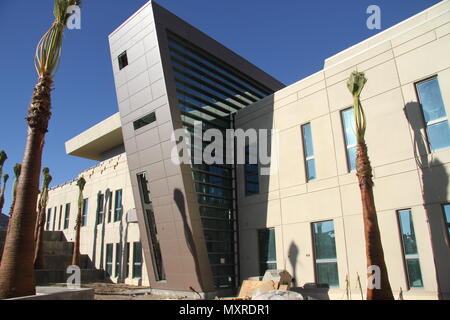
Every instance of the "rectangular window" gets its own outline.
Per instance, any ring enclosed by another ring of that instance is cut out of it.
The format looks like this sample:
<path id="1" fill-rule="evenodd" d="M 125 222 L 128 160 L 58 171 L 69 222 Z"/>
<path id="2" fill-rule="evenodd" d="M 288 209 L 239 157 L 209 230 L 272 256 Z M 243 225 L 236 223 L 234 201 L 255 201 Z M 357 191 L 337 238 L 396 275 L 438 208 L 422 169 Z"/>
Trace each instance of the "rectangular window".
<path id="1" fill-rule="evenodd" d="M 112 207 L 113 193 L 111 190 L 109 193 L 108 200 L 104 200 L 107 201 L 108 201 L 108 223 L 110 223 L 112 218 Z"/>
<path id="2" fill-rule="evenodd" d="M 400 230 L 402 238 L 403 250 L 404 255 L 407 274 L 409 285 L 412 288 L 422 288 L 423 284 L 420 264 L 415 233 L 414 228 L 411 210 L 402 210 L 398 212 L 398 218 Z"/>
<path id="3" fill-rule="evenodd" d="M 88 199 L 84 199 L 83 201 L 82 216 L 81 226 L 85 227 L 86 226 L 87 226 L 88 207 Z"/>
<path id="4" fill-rule="evenodd" d="M 127 66 L 128 64 L 127 52 L 126 51 L 124 52 L 118 56 L 119 70 L 121 70 Z"/>
<path id="5" fill-rule="evenodd" d="M 63 207 L 61 204 L 59 212 L 58 226 L 58 230 L 62 230 L 62 221 L 63 211 Z M 57 209 L 55 206 L 55 212 L 54 210 L 55 216 L 56 219 L 56 215 Z"/>
<path id="6" fill-rule="evenodd" d="M 64 225 L 64 229 L 68 229 L 69 228 L 70 214 L 70 203 L 68 203 L 67 205 L 66 203 L 65 210 Z"/>
<path id="7" fill-rule="evenodd" d="M 153 268 L 155 272 L 155 277 L 156 281 L 162 281 L 166 280 L 160 244 L 158 234 L 150 193 L 148 186 L 147 174 L 145 173 L 138 174 L 137 177 L 143 211 L 146 219 L 146 228 L 149 235 L 150 241 L 150 249 L 152 257 Z M 134 278 L 134 271 L 133 276 Z"/>
<path id="8" fill-rule="evenodd" d="M 129 272 L 130 252 L 130 244 L 131 243 L 127 242 L 125 248 L 125 271 L 124 278 L 128 278 L 129 276 Z"/>
<path id="9" fill-rule="evenodd" d="M 133 246 L 133 278 L 141 278 L 142 276 L 142 247 L 140 242 L 135 242 Z"/>
<path id="10" fill-rule="evenodd" d="M 106 268 L 106 272 L 108 277 L 110 277 L 112 275 L 113 263 L 113 244 L 107 244 L 106 247 L 106 264 L 105 262 Z"/>
<path id="11" fill-rule="evenodd" d="M 258 231 L 259 249 L 259 255 L 260 275 L 263 276 L 267 270 L 277 270 L 276 252 L 275 229 L 267 229 Z"/>
<path id="12" fill-rule="evenodd" d="M 100 193 L 99 193 L 97 197 L 97 218 L 96 216 L 97 225 L 103 223 L 104 209 L 104 194 Z"/>
<path id="13" fill-rule="evenodd" d="M 354 109 L 350 108 L 342 111 L 341 116 L 342 118 L 344 135 L 347 154 L 348 172 L 352 172 L 356 170 L 356 149 L 357 143 L 355 122 Z"/>
<path id="14" fill-rule="evenodd" d="M 449 241 L 450 243 L 450 204 L 448 204 L 443 206 L 444 212 L 444 217 L 446 224 L 447 233 Z"/>
<path id="15" fill-rule="evenodd" d="M 256 148 L 251 148 L 248 146 L 246 146 L 245 151 L 245 164 L 244 168 L 245 182 L 245 192 L 247 197 L 252 195 L 259 194 L 260 190 L 259 181 L 259 170 L 258 159 L 257 155 L 250 155 L 250 149 L 258 149 Z"/>
<path id="16" fill-rule="evenodd" d="M 437 77 L 433 77 L 433 78 L 417 83 L 416 87 L 419 99 L 422 109 L 425 122 L 429 145 L 431 151 L 434 151 L 450 147 L 450 131 L 447 114 L 446 112 Z"/>
<path id="17" fill-rule="evenodd" d="M 331 287 L 338 287 L 339 285 L 338 269 L 335 239 L 334 221 L 325 221 L 325 222 L 312 223 L 314 248 L 314 254 L 316 274 L 316 282 L 319 284 L 325 284 Z"/>
<path id="18" fill-rule="evenodd" d="M 156 116 L 155 112 L 153 112 L 133 122 L 134 130 L 137 130 L 152 123 L 156 121 Z"/>
<path id="19" fill-rule="evenodd" d="M 122 213 L 123 209 L 122 202 L 122 190 L 118 190 L 115 192 L 115 196 L 114 215 L 114 220 L 115 222 L 123 220 L 122 219 Z"/>
<path id="20" fill-rule="evenodd" d="M 308 181 L 315 180 L 316 178 L 316 168 L 315 163 L 314 150 L 312 136 L 311 124 L 309 123 L 302 126 L 303 142 L 304 153 L 306 168 L 306 173 L 307 179 Z"/>
<path id="21" fill-rule="evenodd" d="M 47 215 L 46 228 L 47 231 L 50 230 L 51 214 L 52 213 L 51 209 L 48 209 Z"/>
<path id="22" fill-rule="evenodd" d="M 115 277 L 117 278 L 120 276 L 121 266 L 122 250 L 121 243 L 117 243 L 116 245 L 115 270 Z"/>

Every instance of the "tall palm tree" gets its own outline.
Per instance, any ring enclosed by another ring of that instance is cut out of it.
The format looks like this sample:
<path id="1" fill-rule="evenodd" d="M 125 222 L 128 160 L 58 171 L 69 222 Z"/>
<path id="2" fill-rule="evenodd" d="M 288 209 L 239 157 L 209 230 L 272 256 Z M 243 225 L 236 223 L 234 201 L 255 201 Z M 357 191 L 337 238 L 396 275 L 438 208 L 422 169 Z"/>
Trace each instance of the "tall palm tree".
<path id="1" fill-rule="evenodd" d="M 35 233 L 35 243 L 36 245 L 34 259 L 34 269 L 39 270 L 44 269 L 45 265 L 44 256 L 44 230 L 46 219 L 46 211 L 48 199 L 48 191 L 49 185 L 52 180 L 52 176 L 48 173 L 51 171 L 47 168 L 44 168 L 42 172 L 43 179 L 43 183 L 40 197 L 38 205 L 39 210 Z"/>
<path id="2" fill-rule="evenodd" d="M 35 64 L 38 75 L 38 79 L 34 90 L 26 119 L 28 124 L 28 131 L 24 156 L 22 163 L 22 171 L 17 188 L 17 195 L 9 230 L 6 240 L 2 263 L 0 267 L 0 299 L 32 295 L 36 293 L 35 284 L 36 286 L 33 264 L 35 250 L 34 233 L 36 218 L 36 208 L 38 197 L 39 179 L 45 135 L 48 129 L 48 125 L 51 114 L 51 92 L 55 74 L 59 65 L 62 51 L 63 36 L 70 14 L 68 10 L 70 6 L 79 4 L 80 0 L 55 0 L 53 13 L 55 20 L 38 44 L 35 56 Z"/>
<path id="3" fill-rule="evenodd" d="M 15 178 L 13 186 L 13 198 L 10 209 L 10 221 L 12 216 L 15 202 L 16 200 L 17 188 L 18 182 L 21 172 L 21 164 L 16 163 L 13 170 L 15 175 Z M 8 225 L 8 229 L 9 231 L 9 227 Z"/>
<path id="4" fill-rule="evenodd" d="M 2 212 L 5 200 L 5 196 L 4 198 L 5 192 L 6 184 L 9 178 L 9 175 L 7 174 L 6 173 L 3 177 L 3 183 L 0 196 L 0 215 Z"/>
<path id="5" fill-rule="evenodd" d="M 373 193 L 373 176 L 371 164 L 369 159 L 367 145 L 365 139 L 366 128 L 367 126 L 366 117 L 360 99 L 361 93 L 367 81 L 364 74 L 359 72 L 354 71 L 349 78 L 347 85 L 354 99 L 354 109 L 357 144 L 357 153 L 356 166 L 362 202 L 366 247 L 367 263 L 367 267 L 378 266 L 381 272 L 381 288 L 373 288 L 368 287 L 367 294 L 367 300 L 392 300 L 394 299 L 388 276 L 381 239 Z"/>
<path id="6" fill-rule="evenodd" d="M 82 221 L 82 212 L 84 203 L 83 192 L 86 182 L 85 180 L 82 176 L 77 182 L 77 186 L 79 187 L 78 208 L 78 212 L 77 216 L 75 229 L 76 233 L 75 243 L 73 251 L 72 261 L 72 265 L 77 265 L 75 266 L 81 267 L 80 264 L 80 232 Z"/>
<path id="7" fill-rule="evenodd" d="M 8 157 L 7 156 L 7 155 L 4 150 L 1 150 L 0 153 L 0 179 L 2 178 L 3 172 L 3 166 Z M 0 181 L 0 188 L 1 186 L 1 179 Z M 1 210 L 0 212 L 1 214 Z"/>

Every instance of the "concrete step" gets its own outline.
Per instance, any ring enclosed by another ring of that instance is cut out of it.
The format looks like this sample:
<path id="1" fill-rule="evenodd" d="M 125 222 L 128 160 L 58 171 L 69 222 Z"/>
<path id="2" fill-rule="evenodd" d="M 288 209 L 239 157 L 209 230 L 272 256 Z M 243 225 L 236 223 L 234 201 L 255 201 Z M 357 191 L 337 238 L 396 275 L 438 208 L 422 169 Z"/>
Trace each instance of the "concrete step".
<path id="1" fill-rule="evenodd" d="M 44 257 L 45 265 L 45 269 L 52 270 L 66 270 L 68 266 L 70 266 L 72 261 L 72 257 L 71 253 L 70 255 L 64 254 L 66 255 L 45 255 Z"/>
<path id="2" fill-rule="evenodd" d="M 69 242 L 55 241 L 44 241 L 43 251 L 45 256 L 58 255 L 72 255 L 73 251 L 74 244 Z"/>
<path id="3" fill-rule="evenodd" d="M 66 242 L 68 240 L 66 240 L 63 232 L 61 231 L 44 231 L 44 241 L 62 241 Z"/>
<path id="4" fill-rule="evenodd" d="M 66 270 L 35 270 L 36 281 L 37 285 L 44 285 L 62 283 L 66 283 L 68 278 L 72 275 L 66 273 Z M 101 282 L 105 281 L 105 274 L 104 270 L 82 269 L 81 272 L 81 283 L 86 283 Z"/>

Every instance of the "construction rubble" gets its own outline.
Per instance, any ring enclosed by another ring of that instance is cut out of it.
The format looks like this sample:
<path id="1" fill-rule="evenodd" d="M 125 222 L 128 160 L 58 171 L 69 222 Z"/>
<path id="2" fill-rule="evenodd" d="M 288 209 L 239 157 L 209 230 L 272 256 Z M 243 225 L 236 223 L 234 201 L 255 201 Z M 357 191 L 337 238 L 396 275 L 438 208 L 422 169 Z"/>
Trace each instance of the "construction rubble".
<path id="1" fill-rule="evenodd" d="M 292 291 L 290 291 L 292 282 L 292 276 L 285 270 L 268 270 L 263 277 L 253 277 L 243 281 L 237 297 L 220 299 L 223 300 L 304 300 L 302 295 Z"/>

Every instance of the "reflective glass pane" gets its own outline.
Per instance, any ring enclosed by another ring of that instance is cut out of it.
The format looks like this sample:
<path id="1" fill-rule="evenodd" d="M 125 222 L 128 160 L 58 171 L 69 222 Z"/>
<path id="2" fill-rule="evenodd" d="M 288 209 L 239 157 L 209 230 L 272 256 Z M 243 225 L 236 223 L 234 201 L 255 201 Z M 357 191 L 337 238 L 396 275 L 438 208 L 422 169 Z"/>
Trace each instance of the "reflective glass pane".
<path id="1" fill-rule="evenodd" d="M 445 205 L 444 207 L 444 211 L 447 224 L 449 224 L 450 222 L 450 205 Z"/>
<path id="2" fill-rule="evenodd" d="M 429 80 L 421 82 L 417 84 L 417 88 L 419 96 L 420 101 L 422 105 L 424 116 L 427 123 L 434 120 L 447 116 L 446 113 L 437 77 Z"/>
<path id="3" fill-rule="evenodd" d="M 303 136 L 304 142 L 305 154 L 306 158 L 313 157 L 314 155 L 313 141 L 312 138 L 311 125 L 309 124 L 303 126 Z"/>
<path id="4" fill-rule="evenodd" d="M 276 269 L 276 250 L 275 233 L 275 229 L 268 229 L 264 230 L 259 230 L 259 249 L 260 271 L 261 275 L 264 275 L 265 272 L 270 269 Z"/>
<path id="5" fill-rule="evenodd" d="M 316 260 L 325 259 L 336 259 L 335 233 L 334 229 L 334 225 L 333 221 L 327 221 L 325 222 L 313 223 L 314 238 L 315 246 L 315 254 Z"/>
<path id="6" fill-rule="evenodd" d="M 408 259 L 407 262 L 407 266 L 409 281 L 410 287 L 415 288 L 420 287 L 418 288 L 423 287 L 423 283 L 419 259 Z"/>
<path id="7" fill-rule="evenodd" d="M 307 162 L 307 166 L 308 180 L 312 180 L 316 179 L 316 172 L 315 161 L 314 159 L 312 160 L 308 160 Z"/>
<path id="8" fill-rule="evenodd" d="M 427 130 L 430 146 L 433 151 L 442 149 L 450 147 L 450 130 L 448 121 L 444 121 L 428 126 Z"/>
<path id="9" fill-rule="evenodd" d="M 342 112 L 342 117 L 343 121 L 345 138 L 346 144 L 348 146 L 356 145 L 357 141 L 356 140 L 356 134 L 355 121 L 354 110 L 355 109 L 351 108 Z"/>
<path id="10" fill-rule="evenodd" d="M 410 210 L 405 210 L 403 211 L 399 211 L 399 216 L 401 229 L 403 240 L 405 254 L 407 255 L 418 254 L 417 248 L 413 222 L 412 215 Z"/>
<path id="11" fill-rule="evenodd" d="M 348 149 L 347 150 L 348 164 L 349 170 L 350 172 L 356 170 L 356 152 L 357 148 L 355 147 L 353 147 Z"/>
<path id="12" fill-rule="evenodd" d="M 337 263 L 318 263 L 317 266 L 317 280 L 318 284 L 327 284 L 331 287 L 335 287 L 339 286 L 338 270 L 338 266 Z"/>

